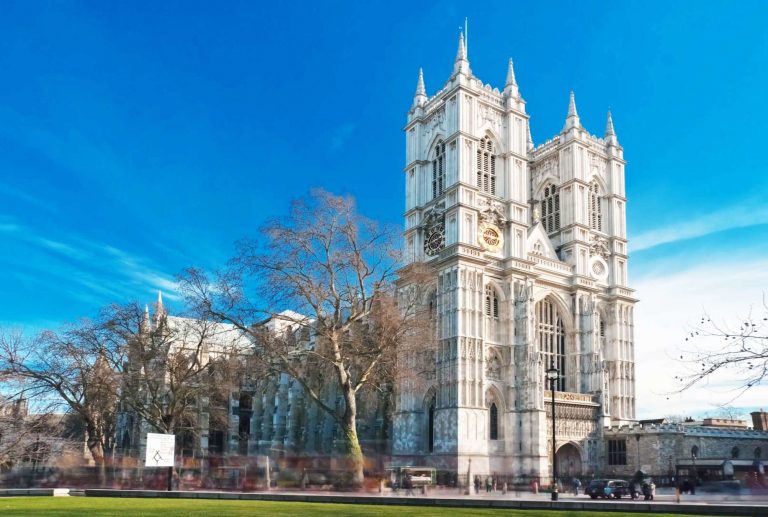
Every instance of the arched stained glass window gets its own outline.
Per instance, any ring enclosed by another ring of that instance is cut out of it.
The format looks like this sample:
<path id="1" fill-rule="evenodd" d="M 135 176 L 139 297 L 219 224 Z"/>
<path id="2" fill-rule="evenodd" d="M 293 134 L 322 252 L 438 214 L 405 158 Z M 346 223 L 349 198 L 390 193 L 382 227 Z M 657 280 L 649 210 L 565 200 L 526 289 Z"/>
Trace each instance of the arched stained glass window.
<path id="1" fill-rule="evenodd" d="M 566 368 L 566 334 L 564 324 L 555 304 L 548 299 L 544 299 L 536 304 L 537 335 L 539 342 L 539 348 L 542 355 L 543 364 L 548 365 L 553 363 L 558 370 L 560 375 L 555 384 L 556 391 L 565 391 L 567 373 Z"/>

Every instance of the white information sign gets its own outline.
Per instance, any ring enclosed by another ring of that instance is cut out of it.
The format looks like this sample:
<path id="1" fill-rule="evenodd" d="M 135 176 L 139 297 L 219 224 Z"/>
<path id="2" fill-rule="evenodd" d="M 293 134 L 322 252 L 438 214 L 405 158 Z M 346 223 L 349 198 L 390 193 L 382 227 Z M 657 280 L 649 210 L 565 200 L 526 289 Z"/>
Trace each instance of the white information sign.
<path id="1" fill-rule="evenodd" d="M 146 443 L 146 452 L 145 467 L 174 467 L 175 443 L 175 435 L 171 434 L 166 434 L 148 433 Z"/>

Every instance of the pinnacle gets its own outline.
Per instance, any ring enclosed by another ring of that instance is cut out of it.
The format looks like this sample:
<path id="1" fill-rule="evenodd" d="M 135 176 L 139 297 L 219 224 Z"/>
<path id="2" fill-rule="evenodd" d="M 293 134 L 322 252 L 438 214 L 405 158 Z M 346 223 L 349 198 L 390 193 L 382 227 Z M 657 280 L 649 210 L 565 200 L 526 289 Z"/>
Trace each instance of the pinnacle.
<path id="1" fill-rule="evenodd" d="M 464 74 L 467 76 L 471 76 L 471 71 L 469 65 L 463 33 L 460 32 L 458 49 L 455 62 L 453 71 L 454 75 L 457 74 Z"/>
<path id="2" fill-rule="evenodd" d="M 607 114 L 607 120 L 606 125 L 605 136 L 615 136 L 615 133 L 611 114 L 610 109 Z"/>
<path id="3" fill-rule="evenodd" d="M 505 84 L 505 88 L 508 87 L 517 85 L 513 66 L 513 62 L 512 58 L 509 59 L 507 75 Z"/>
<path id="4" fill-rule="evenodd" d="M 580 127 L 580 122 L 576 107 L 575 98 L 574 92 L 571 89 L 570 95 L 567 118 L 566 119 L 563 131 L 567 131 L 572 128 Z"/>
<path id="5" fill-rule="evenodd" d="M 419 71 L 418 82 L 417 84 L 416 95 L 426 95 L 426 93 L 423 75 L 423 70 L 420 66 Z"/>
<path id="6" fill-rule="evenodd" d="M 413 103 L 412 107 L 414 108 L 425 104 L 427 100 L 425 85 L 424 86 L 423 71 L 421 67 L 419 70 L 419 75 L 416 90 L 414 96 Z"/>
<path id="7" fill-rule="evenodd" d="M 578 117 L 578 114 L 576 108 L 575 99 L 575 95 L 573 90 L 571 90 L 570 93 L 570 97 L 568 111 L 568 117 Z"/>
<path id="8" fill-rule="evenodd" d="M 460 31 L 459 44 L 456 59 L 456 61 L 467 60 L 467 56 L 463 33 Z"/>

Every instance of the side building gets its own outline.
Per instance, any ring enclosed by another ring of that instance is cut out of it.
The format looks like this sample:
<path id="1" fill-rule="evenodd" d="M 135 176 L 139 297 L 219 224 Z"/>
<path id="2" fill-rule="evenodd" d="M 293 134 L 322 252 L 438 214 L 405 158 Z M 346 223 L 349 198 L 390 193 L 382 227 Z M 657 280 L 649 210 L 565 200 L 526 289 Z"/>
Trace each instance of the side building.
<path id="1" fill-rule="evenodd" d="M 178 317 L 167 314 L 160 295 L 151 318 L 147 309 L 144 332 L 165 330 L 171 353 L 179 350 L 198 355 L 202 366 L 233 353 L 244 366 L 237 377 L 228 385 L 198 393 L 176 430 L 177 452 L 185 466 L 206 467 L 228 462 L 234 464 L 256 456 L 269 456 L 274 460 L 295 460 L 308 467 L 331 468 L 331 458 L 342 457 L 343 442 L 336 421 L 305 395 L 301 385 L 286 374 L 259 376 L 248 370 L 249 355 L 258 354 L 253 343 L 232 325 Z M 358 429 L 361 445 L 368 456 L 381 461 L 372 466 L 378 468 L 389 450 L 390 421 L 386 404 L 390 394 L 386 393 L 381 397 L 362 396 L 358 404 L 359 414 Z M 116 452 L 125 465 L 140 464 L 145 456 L 146 433 L 159 431 L 123 400 L 118 414 Z M 273 332 L 293 333 L 298 346 L 312 346 L 311 323 L 298 325 L 305 317 L 290 310 L 258 324 Z M 323 394 L 325 403 L 332 407 L 339 407 L 344 403 L 331 382 Z M 133 355 L 134 366 L 128 370 L 146 372 Z"/>

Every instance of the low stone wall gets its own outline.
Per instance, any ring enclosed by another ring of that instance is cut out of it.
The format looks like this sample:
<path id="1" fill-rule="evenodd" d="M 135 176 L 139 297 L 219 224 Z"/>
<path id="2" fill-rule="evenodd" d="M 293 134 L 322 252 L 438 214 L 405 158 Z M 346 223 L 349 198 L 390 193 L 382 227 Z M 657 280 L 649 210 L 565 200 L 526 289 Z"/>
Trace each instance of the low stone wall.
<path id="1" fill-rule="evenodd" d="M 0 497 L 23 496 L 54 496 L 54 489 L 50 488 L 45 489 L 41 488 L 31 488 L 27 489 L 0 489 Z"/>

